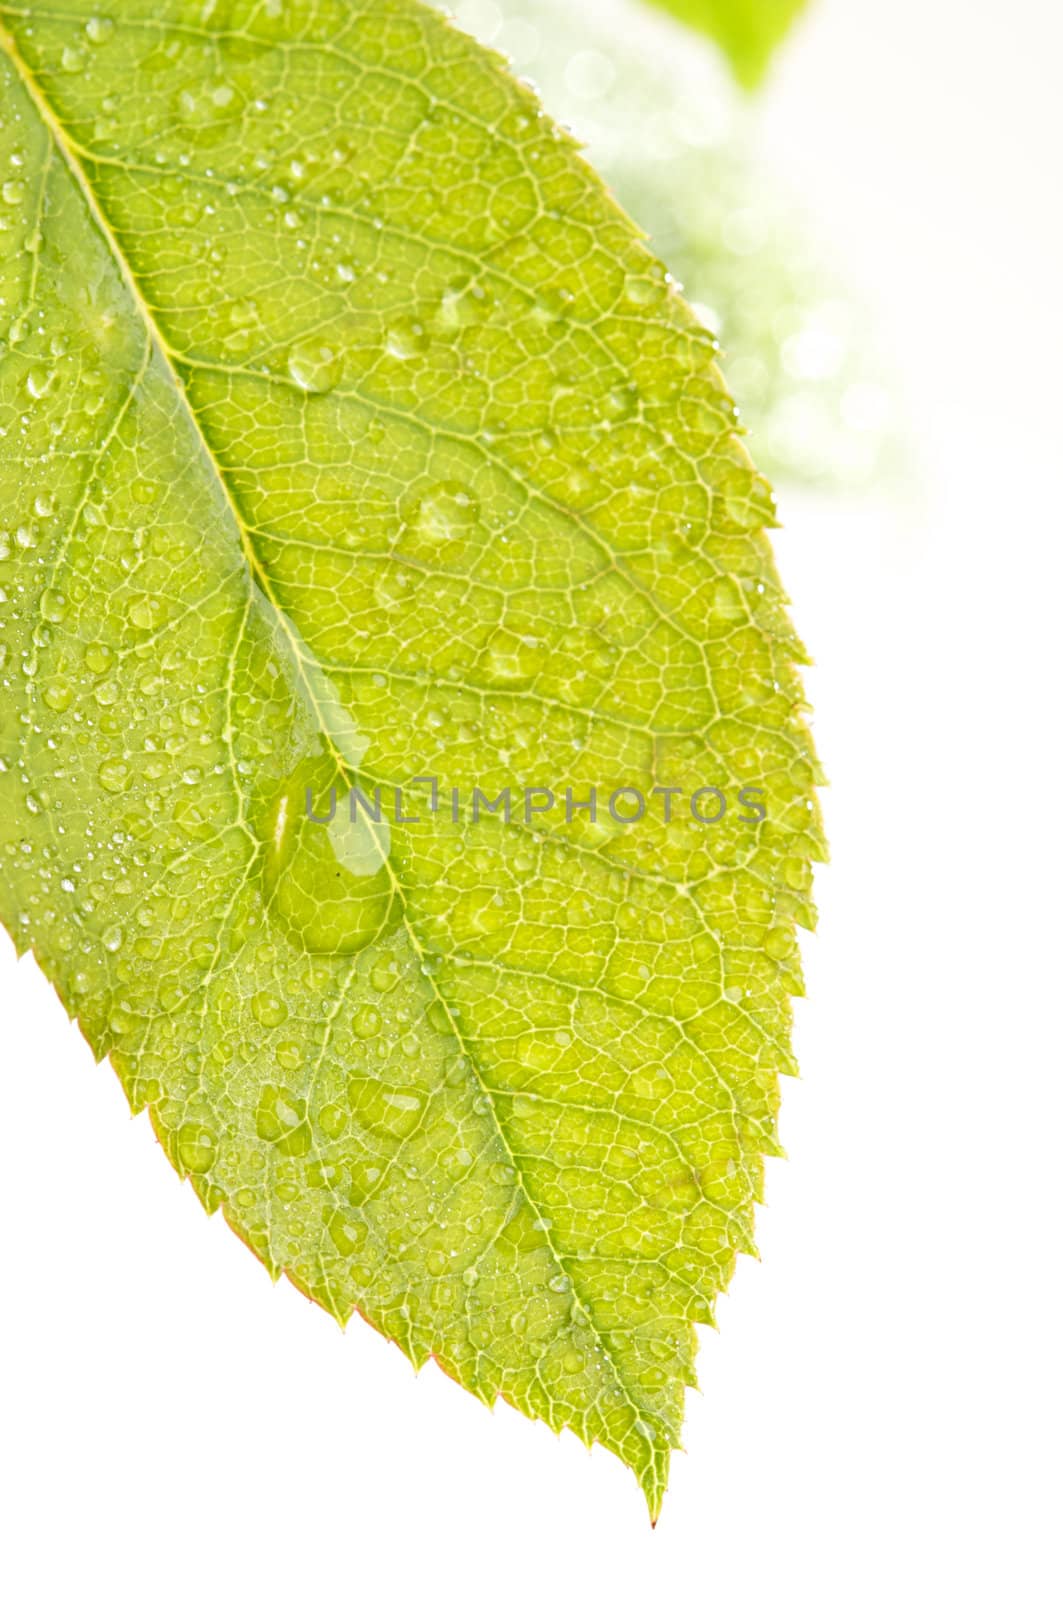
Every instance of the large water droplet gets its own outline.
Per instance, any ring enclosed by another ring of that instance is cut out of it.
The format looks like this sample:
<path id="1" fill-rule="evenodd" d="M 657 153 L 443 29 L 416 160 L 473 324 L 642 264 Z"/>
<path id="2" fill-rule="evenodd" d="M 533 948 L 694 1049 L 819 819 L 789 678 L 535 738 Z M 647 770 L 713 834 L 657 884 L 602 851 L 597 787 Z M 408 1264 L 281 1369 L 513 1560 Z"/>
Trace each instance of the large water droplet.
<path id="1" fill-rule="evenodd" d="M 667 277 L 663 268 L 657 264 L 650 262 L 640 271 L 631 273 L 625 281 L 625 294 L 629 302 L 641 308 L 653 305 L 663 299 L 667 291 Z"/>
<path id="2" fill-rule="evenodd" d="M 60 712 L 68 708 L 73 698 L 73 691 L 68 681 L 61 678 L 56 678 L 44 689 L 43 698 L 47 706 L 53 711 Z"/>
<path id="3" fill-rule="evenodd" d="M 768 929 L 764 939 L 764 948 L 766 953 L 774 959 L 782 961 L 788 959 L 795 951 L 795 939 L 792 931 L 784 925 L 778 924 Z"/>
<path id="4" fill-rule="evenodd" d="M 331 346 L 315 341 L 304 341 L 292 347 L 288 357 L 288 371 L 293 382 L 307 394 L 325 394 L 335 388 L 342 374 L 342 358 Z"/>
<path id="5" fill-rule="evenodd" d="M 238 114 L 243 100 L 232 85 L 220 80 L 210 80 L 180 91 L 175 100 L 175 109 L 178 120 L 187 128 L 195 130 L 209 128 Z"/>
<path id="6" fill-rule="evenodd" d="M 293 944 L 301 949 L 324 954 L 351 953 L 368 945 L 397 920 L 400 908 L 394 882 L 386 861 L 390 842 L 387 826 L 359 806 L 355 820 L 351 820 L 348 784 L 329 757 L 322 755 L 301 761 L 256 822 L 264 847 L 263 888 L 269 912 Z M 307 794 L 313 816 L 308 815 Z"/>
<path id="7" fill-rule="evenodd" d="M 408 1138 L 417 1126 L 424 1109 L 424 1096 L 420 1091 L 409 1087 L 398 1087 L 361 1074 L 352 1074 L 347 1081 L 348 1099 L 355 1119 L 360 1126 L 375 1133 L 388 1135 L 402 1139 Z"/>
<path id="8" fill-rule="evenodd" d="M 178 1129 L 176 1141 L 178 1161 L 186 1171 L 196 1174 L 205 1174 L 213 1166 L 217 1152 L 217 1142 L 211 1130 L 201 1124 L 187 1123 Z"/>
<path id="9" fill-rule="evenodd" d="M 453 334 L 470 325 L 481 322 L 490 314 L 491 302 L 488 291 L 481 285 L 469 279 L 455 279 L 443 294 L 436 323 L 441 331 Z"/>
<path id="10" fill-rule="evenodd" d="M 65 596 L 59 591 L 53 588 L 44 589 L 41 599 L 41 615 L 46 621 L 59 622 L 63 620 L 67 609 L 67 601 Z"/>
<path id="11" fill-rule="evenodd" d="M 444 481 L 436 486 L 421 498 L 414 513 L 413 521 L 419 533 L 429 540 L 442 540 L 455 537 L 475 525 L 478 519 L 478 508 L 476 500 L 460 482 Z"/>
<path id="12" fill-rule="evenodd" d="M 306 1118 L 306 1102 L 281 1086 L 270 1084 L 262 1091 L 256 1113 L 256 1131 L 260 1138 L 276 1145 L 281 1154 L 304 1155 L 312 1146 L 312 1134 Z"/>
<path id="13" fill-rule="evenodd" d="M 100 764 L 97 774 L 100 785 L 110 793 L 120 793 L 129 787 L 132 774 L 127 764 L 118 758 L 107 758 Z"/>
<path id="14" fill-rule="evenodd" d="M 386 338 L 386 347 L 388 354 L 397 360 L 408 360 L 424 352 L 428 348 L 429 340 L 424 326 L 414 318 L 404 317 L 399 319 L 388 328 Z"/>
<path id="15" fill-rule="evenodd" d="M 359 1250 L 365 1241 L 368 1231 L 366 1224 L 358 1219 L 345 1218 L 337 1212 L 329 1223 L 329 1233 L 333 1243 L 341 1255 L 348 1256 Z"/>
<path id="16" fill-rule="evenodd" d="M 547 642 L 529 635 L 518 635 L 504 627 L 497 627 L 489 637 L 483 660 L 483 666 L 493 681 L 505 684 L 528 681 L 543 669 L 550 657 Z"/>
<path id="17" fill-rule="evenodd" d="M 267 990 L 263 990 L 252 996 L 251 1008 L 256 1020 L 263 1026 L 270 1028 L 280 1025 L 288 1017 L 288 1007 L 281 997 Z"/>
<path id="18" fill-rule="evenodd" d="M 109 646 L 101 642 L 93 642 L 86 646 L 84 654 L 85 663 L 91 672 L 98 675 L 107 671 L 114 661 L 114 653 Z"/>

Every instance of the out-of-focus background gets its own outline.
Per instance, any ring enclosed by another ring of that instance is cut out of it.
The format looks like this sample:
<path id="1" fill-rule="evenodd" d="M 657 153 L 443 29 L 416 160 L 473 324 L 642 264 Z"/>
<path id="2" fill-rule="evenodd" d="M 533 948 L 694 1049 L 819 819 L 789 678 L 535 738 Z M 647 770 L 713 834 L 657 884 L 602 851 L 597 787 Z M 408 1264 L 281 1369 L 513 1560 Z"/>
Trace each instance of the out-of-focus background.
<path id="1" fill-rule="evenodd" d="M 728 380 L 756 441 L 758 465 L 778 482 L 853 489 L 909 466 L 904 420 L 890 388 L 891 364 L 860 295 L 772 153 L 764 122 L 772 96 L 740 92 L 727 55 L 644 0 L 592 0 L 574 7 L 565 0 L 457 0 L 456 19 L 464 28 L 506 55 L 516 71 L 534 81 L 550 114 L 577 134 L 591 160 L 644 231 L 702 318 L 726 350 Z M 719 17 L 743 15 L 743 0 L 657 0 L 658 5 Z M 791 12 L 815 0 L 748 0 L 745 17 Z M 739 39 L 752 26 L 736 24 Z"/>
<path id="2" fill-rule="evenodd" d="M 743 1258 L 715 1334 L 706 1332 L 685 1437 L 660 1525 L 651 1535 L 635 1484 L 613 1460 L 499 1408 L 493 1417 L 431 1367 L 415 1378 L 402 1356 L 357 1322 L 345 1333 L 260 1266 L 175 1178 L 106 1066 L 95 1067 L 38 973 L 0 949 L 5 1067 L 1 1214 L 4 1219 L 4 1531 L 0 1569 L 19 1598 L 100 1591 L 123 1596 L 708 1593 L 727 1599 L 1058 1595 L 1060 1125 L 1059 632 L 1063 230 L 1059 213 L 1063 13 L 1047 0 L 812 0 L 756 102 L 743 109 L 705 44 L 622 0 L 461 0 L 462 22 L 505 49 L 587 142 L 631 207 L 641 184 L 661 251 L 730 347 L 754 452 L 772 461 L 780 496 L 779 563 L 816 665 L 809 675 L 834 861 L 818 878 L 821 930 L 804 941 L 809 998 L 797 1006 L 803 1080 L 786 1085 L 781 1131 L 791 1159 L 771 1166 L 757 1262 Z M 655 113 L 632 86 L 627 124 L 608 97 L 637 68 L 671 98 Z"/>

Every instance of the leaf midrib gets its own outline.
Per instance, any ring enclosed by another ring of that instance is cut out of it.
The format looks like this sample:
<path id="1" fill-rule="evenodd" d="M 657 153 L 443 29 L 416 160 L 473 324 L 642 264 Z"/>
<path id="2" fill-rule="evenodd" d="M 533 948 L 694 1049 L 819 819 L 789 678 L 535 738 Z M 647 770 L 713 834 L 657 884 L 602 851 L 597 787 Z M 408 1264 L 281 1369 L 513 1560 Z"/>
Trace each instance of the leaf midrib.
<path id="1" fill-rule="evenodd" d="M 298 632 L 272 593 L 269 577 L 251 544 L 246 524 L 226 476 L 205 435 L 177 367 L 174 354 L 138 284 L 131 265 L 99 201 L 66 130 L 7 28 L 0 22 L 0 44 L 84 202 L 92 220 L 119 273 L 147 335 L 180 402 L 224 500 L 251 577 L 276 616 L 288 640 L 308 703 L 313 709 L 323 740 L 342 771 L 347 765 L 332 738 L 307 675 Z M 607 1334 L 597 1323 L 582 1295 L 576 1291 L 577 1275 L 570 1260 L 560 1252 L 505 1131 L 491 1086 L 482 1073 L 472 1042 L 463 1035 L 446 996 L 439 990 L 432 971 L 425 972 L 427 954 L 410 917 L 406 893 L 388 858 L 387 865 L 393 888 L 400 902 L 404 927 L 478 1088 L 490 1107 L 495 1130 L 513 1168 L 516 1184 L 539 1224 L 544 1246 L 569 1281 L 573 1299 L 636 1418 L 649 1417 L 660 1429 L 664 1419 L 633 1394 L 610 1346 Z M 648 1441 L 650 1461 L 644 1482 L 652 1507 L 658 1504 L 663 1491 L 661 1449 L 656 1439 Z"/>

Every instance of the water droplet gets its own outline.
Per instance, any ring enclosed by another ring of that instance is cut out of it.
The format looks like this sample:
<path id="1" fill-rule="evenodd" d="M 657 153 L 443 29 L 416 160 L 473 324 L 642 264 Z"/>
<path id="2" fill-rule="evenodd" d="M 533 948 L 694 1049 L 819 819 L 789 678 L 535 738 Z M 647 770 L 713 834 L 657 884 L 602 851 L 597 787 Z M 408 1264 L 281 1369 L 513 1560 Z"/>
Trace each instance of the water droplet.
<path id="1" fill-rule="evenodd" d="M 764 940 L 764 951 L 775 960 L 784 960 L 793 954 L 795 942 L 792 930 L 782 925 L 776 925 L 769 929 Z"/>
<path id="2" fill-rule="evenodd" d="M 114 758 L 108 758 L 99 766 L 97 776 L 102 787 L 110 793 L 120 793 L 128 788 L 131 778 L 131 773 L 128 766 L 124 761 Z"/>
<path id="3" fill-rule="evenodd" d="M 140 631 L 150 631 L 158 623 L 160 610 L 159 603 L 149 597 L 140 597 L 131 604 L 128 614 L 130 623 L 134 628 Z"/>
<path id="4" fill-rule="evenodd" d="M 107 1025 L 113 1034 L 127 1034 L 136 1027 L 136 1020 L 128 1007 L 118 1002 L 107 1017 Z"/>
<path id="5" fill-rule="evenodd" d="M 365 1129 L 397 1138 L 407 1138 L 417 1126 L 424 1106 L 424 1097 L 420 1092 L 411 1088 L 399 1088 L 363 1074 L 353 1074 L 347 1079 L 348 1100 L 356 1121 Z"/>
<path id="6" fill-rule="evenodd" d="M 20 180 L 8 180 L 0 189 L 0 194 L 5 204 L 12 206 L 20 204 L 25 197 L 26 190 L 24 182 Z"/>
<path id="7" fill-rule="evenodd" d="M 177 95 L 175 107 L 178 119 L 190 130 L 209 129 L 233 116 L 240 110 L 242 103 L 240 96 L 232 85 L 216 79 L 199 83 L 194 88 L 186 88 Z"/>
<path id="8" fill-rule="evenodd" d="M 57 678 L 50 683 L 43 691 L 43 698 L 47 707 L 56 712 L 62 712 L 70 705 L 73 695 L 71 686 L 65 679 Z"/>
<path id="9" fill-rule="evenodd" d="M 340 1213 L 335 1213 L 328 1226 L 329 1234 L 338 1252 L 345 1257 L 354 1254 L 364 1244 L 368 1231 L 366 1224 L 358 1220 L 343 1217 Z"/>
<path id="10" fill-rule="evenodd" d="M 375 990 L 380 993 L 387 993 L 394 989 L 398 982 L 400 974 L 398 964 L 395 958 L 390 955 L 385 955 L 378 960 L 372 969 L 370 975 L 370 980 Z"/>
<path id="11" fill-rule="evenodd" d="M 282 1154 L 303 1155 L 311 1148 L 312 1134 L 306 1118 L 306 1102 L 279 1085 L 267 1085 L 262 1091 L 256 1113 L 256 1132 L 260 1138 L 276 1146 Z"/>
<path id="12" fill-rule="evenodd" d="M 741 590 L 733 579 L 728 577 L 720 577 L 714 581 L 712 593 L 712 610 L 713 616 L 722 620 L 740 620 L 746 617 L 747 611 Z"/>
<path id="13" fill-rule="evenodd" d="M 263 859 L 263 890 L 269 913 L 298 949 L 327 954 L 346 954 L 366 947 L 397 920 L 401 908 L 387 861 L 387 828 L 359 809 L 357 821 L 351 821 L 346 802 L 348 786 L 328 757 L 311 757 L 301 762 L 255 822 L 265 848 Z M 330 824 L 309 819 L 305 799 L 310 791 L 315 816 L 328 817 L 330 794 L 337 795 L 336 812 Z"/>
<path id="14" fill-rule="evenodd" d="M 318 1121 L 323 1133 L 329 1138 L 337 1138 L 343 1131 L 348 1121 L 346 1111 L 339 1105 L 331 1104 L 322 1108 L 318 1116 Z"/>
<path id="15" fill-rule="evenodd" d="M 65 596 L 57 590 L 50 588 L 43 590 L 40 607 L 42 617 L 46 620 L 52 622 L 61 622 L 65 615 L 68 603 Z"/>
<path id="16" fill-rule="evenodd" d="M 548 648 L 543 641 L 529 635 L 519 635 L 504 627 L 499 627 L 490 635 L 482 663 L 483 669 L 494 681 L 509 684 L 531 680 L 545 667 L 549 656 Z"/>
<path id="17" fill-rule="evenodd" d="M 303 391 L 310 394 L 326 394 L 336 387 L 341 377 L 343 364 L 340 355 L 330 346 L 316 341 L 304 341 L 293 347 L 288 356 L 288 371 L 293 382 Z"/>
<path id="18" fill-rule="evenodd" d="M 628 1086 L 629 1091 L 640 1098 L 659 1099 L 673 1087 L 673 1080 L 665 1067 L 649 1068 L 631 1075 Z"/>
<path id="19" fill-rule="evenodd" d="M 802 893 L 807 892 L 811 882 L 812 870 L 810 862 L 800 857 L 789 857 L 784 861 L 782 869 L 784 880 L 794 890 Z"/>
<path id="20" fill-rule="evenodd" d="M 536 298 L 532 312 L 536 320 L 545 325 L 557 324 L 563 319 L 574 302 L 574 294 L 569 289 L 547 290 Z"/>
<path id="21" fill-rule="evenodd" d="M 442 297 L 436 321 L 439 329 L 445 333 L 457 333 L 460 329 L 482 321 L 489 314 L 491 307 L 490 295 L 484 287 L 468 279 L 455 279 L 447 288 Z"/>
<path id="22" fill-rule="evenodd" d="M 368 1039 L 376 1036 L 380 1031 L 382 1018 L 379 1011 L 374 1006 L 362 1006 L 357 1009 L 352 1022 L 352 1027 L 356 1036 L 363 1039 Z"/>
<path id="23" fill-rule="evenodd" d="M 101 642 L 95 642 L 86 646 L 84 654 L 85 663 L 89 670 L 95 674 L 100 675 L 106 672 L 114 662 L 114 654 L 110 647 Z"/>
<path id="24" fill-rule="evenodd" d="M 441 1000 L 434 1000 L 428 1006 L 425 1013 L 426 1020 L 433 1031 L 443 1036 L 452 1036 L 454 1029 L 454 1025 L 446 1007 Z"/>
<path id="25" fill-rule="evenodd" d="M 638 402 L 638 389 L 633 385 L 623 385 L 609 392 L 605 397 L 604 408 L 609 418 L 617 420 L 630 416 L 636 409 Z"/>
<path id="26" fill-rule="evenodd" d="M 185 1123 L 177 1132 L 176 1151 L 179 1164 L 184 1170 L 196 1174 L 205 1174 L 213 1166 L 217 1152 L 217 1144 L 214 1134 L 204 1125 L 196 1123 Z"/>
<path id="27" fill-rule="evenodd" d="M 92 16 L 85 25 L 85 32 L 91 43 L 99 45 L 105 43 L 113 33 L 114 26 L 113 21 L 109 18 L 97 16 Z"/>
<path id="28" fill-rule="evenodd" d="M 641 307 L 654 305 L 663 298 L 666 292 L 667 280 L 664 269 L 651 262 L 642 272 L 630 274 L 625 283 L 625 296 L 631 304 Z"/>
<path id="29" fill-rule="evenodd" d="M 431 541 L 440 541 L 456 537 L 476 524 L 479 515 L 477 501 L 462 484 L 454 481 L 445 481 L 437 485 L 417 502 L 410 520 L 420 535 Z"/>
<path id="30" fill-rule="evenodd" d="M 389 327 L 386 338 L 386 348 L 389 355 L 398 360 L 408 360 L 424 352 L 428 348 L 429 340 L 423 324 L 412 318 L 406 317 L 400 319 Z"/>
<path id="31" fill-rule="evenodd" d="M 262 1026 L 272 1028 L 280 1025 L 288 1017 L 288 1008 L 283 999 L 268 990 L 257 992 L 252 998 L 251 1007 L 254 1017 Z"/>

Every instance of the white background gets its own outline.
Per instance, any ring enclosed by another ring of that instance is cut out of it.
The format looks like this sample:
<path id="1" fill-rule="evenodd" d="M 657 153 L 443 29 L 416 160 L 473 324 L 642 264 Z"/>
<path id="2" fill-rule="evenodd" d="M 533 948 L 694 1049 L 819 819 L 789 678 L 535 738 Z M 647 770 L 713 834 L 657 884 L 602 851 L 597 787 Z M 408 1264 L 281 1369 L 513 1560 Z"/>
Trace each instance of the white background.
<path id="1" fill-rule="evenodd" d="M 869 304 L 896 371 L 919 454 L 919 490 L 844 504 L 786 497 L 778 553 L 800 628 L 818 660 L 809 678 L 819 745 L 833 781 L 825 802 L 835 861 L 818 879 L 821 931 L 804 942 L 809 998 L 797 1008 L 803 1081 L 786 1086 L 782 1129 L 790 1161 L 772 1164 L 757 1263 L 743 1259 L 716 1334 L 706 1333 L 685 1438 L 659 1528 L 651 1533 L 635 1483 L 613 1459 L 500 1408 L 492 1415 L 430 1368 L 416 1378 L 401 1355 L 357 1320 L 344 1334 L 286 1284 L 278 1286 L 166 1166 L 145 1119 L 132 1122 L 110 1068 L 95 1065 L 37 971 L 0 949 L 0 1007 L 6 1056 L 0 1173 L 3 1238 L 1 1579 L 12 1596 L 191 1596 L 453 1592 L 479 1595 L 701 1593 L 745 1599 L 1059 1595 L 1059 1149 L 1059 605 L 1063 246 L 1059 220 L 1061 16 L 1053 0 L 817 0 L 769 90 L 767 146 Z"/>

